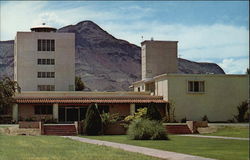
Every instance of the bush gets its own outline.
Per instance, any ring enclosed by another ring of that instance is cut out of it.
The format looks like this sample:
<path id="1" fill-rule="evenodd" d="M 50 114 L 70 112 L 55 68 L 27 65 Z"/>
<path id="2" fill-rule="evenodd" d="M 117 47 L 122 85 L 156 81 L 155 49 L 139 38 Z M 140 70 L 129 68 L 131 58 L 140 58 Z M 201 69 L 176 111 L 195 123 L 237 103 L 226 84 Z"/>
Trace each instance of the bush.
<path id="1" fill-rule="evenodd" d="M 148 107 L 147 109 L 146 118 L 150 119 L 151 120 L 161 121 L 162 119 L 160 112 L 158 110 L 153 102 L 151 102 Z"/>
<path id="2" fill-rule="evenodd" d="M 158 121 L 146 119 L 137 119 L 133 121 L 132 122 L 129 126 L 128 131 L 127 133 L 130 138 L 136 140 L 167 140 L 168 138 L 167 133 L 166 135 L 166 130 L 162 124 Z"/>
<path id="3" fill-rule="evenodd" d="M 202 117 L 202 121 L 205 121 L 210 122 L 208 119 L 207 115 L 205 115 Z"/>
<path id="4" fill-rule="evenodd" d="M 130 115 L 126 117 L 125 117 L 124 121 L 129 122 L 130 122 L 137 119 L 145 118 L 147 112 L 147 108 L 145 106 L 144 108 L 140 108 L 137 110 L 138 111 L 133 114 L 135 115 Z"/>
<path id="5" fill-rule="evenodd" d="M 99 112 L 97 108 L 97 104 L 92 103 L 88 108 L 86 113 L 85 126 L 86 134 L 89 135 L 97 135 L 101 134 L 102 130 L 102 120 Z"/>
<path id="6" fill-rule="evenodd" d="M 239 106 L 237 106 L 238 111 L 238 115 L 233 116 L 235 117 L 235 119 L 239 122 L 249 122 L 249 112 L 248 103 L 247 101 L 243 101 Z"/>
<path id="7" fill-rule="evenodd" d="M 101 114 L 101 115 L 103 127 L 104 131 L 108 126 L 108 125 L 113 124 L 117 122 L 122 120 L 120 115 L 119 114 L 119 113 L 112 114 L 108 113 L 105 113 Z"/>

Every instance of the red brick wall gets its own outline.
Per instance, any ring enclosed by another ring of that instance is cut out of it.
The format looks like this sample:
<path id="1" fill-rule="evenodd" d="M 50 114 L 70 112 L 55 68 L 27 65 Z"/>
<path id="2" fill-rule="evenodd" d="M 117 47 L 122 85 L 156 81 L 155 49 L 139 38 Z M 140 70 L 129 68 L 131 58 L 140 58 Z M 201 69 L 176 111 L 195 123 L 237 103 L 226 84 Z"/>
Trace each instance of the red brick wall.
<path id="1" fill-rule="evenodd" d="M 109 107 L 110 105 L 110 109 L 109 110 L 111 114 L 115 113 L 119 113 L 121 115 L 125 116 L 130 115 L 130 104 L 110 104 Z"/>
<path id="2" fill-rule="evenodd" d="M 50 115 L 36 115 L 34 109 L 34 105 L 30 104 L 18 104 L 19 120 L 20 122 L 20 120 L 24 120 L 28 118 L 32 118 L 34 120 L 40 121 L 42 119 L 52 119 L 53 115 L 52 114 Z"/>

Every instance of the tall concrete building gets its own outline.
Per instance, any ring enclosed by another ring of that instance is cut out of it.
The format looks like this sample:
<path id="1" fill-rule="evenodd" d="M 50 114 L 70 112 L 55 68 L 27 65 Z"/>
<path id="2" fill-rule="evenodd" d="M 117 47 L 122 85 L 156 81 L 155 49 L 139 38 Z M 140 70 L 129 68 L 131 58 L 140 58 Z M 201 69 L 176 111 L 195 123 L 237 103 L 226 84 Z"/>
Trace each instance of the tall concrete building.
<path id="1" fill-rule="evenodd" d="M 20 86 L 22 91 L 72 91 L 76 88 L 74 87 L 75 69 L 75 37 L 74 33 L 60 33 L 56 32 L 56 28 L 51 27 L 44 24 L 42 25 L 31 28 L 31 32 L 17 32 L 15 39 L 14 52 L 14 80 L 17 81 Z"/>
<path id="2" fill-rule="evenodd" d="M 149 41 L 143 41 L 141 44 L 141 48 L 142 48 L 141 52 L 142 66 L 142 79 L 149 79 L 161 74 L 168 73 L 177 73 L 177 45 L 178 41 L 157 41 L 151 40 Z"/>

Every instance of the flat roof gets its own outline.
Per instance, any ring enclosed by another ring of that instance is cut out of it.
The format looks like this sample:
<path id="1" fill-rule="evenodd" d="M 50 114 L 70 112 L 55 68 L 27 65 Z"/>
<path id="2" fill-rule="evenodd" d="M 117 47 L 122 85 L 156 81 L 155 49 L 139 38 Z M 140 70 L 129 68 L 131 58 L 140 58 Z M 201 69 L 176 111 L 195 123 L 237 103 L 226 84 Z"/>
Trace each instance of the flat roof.
<path id="1" fill-rule="evenodd" d="M 141 42 L 141 46 L 142 45 L 147 42 L 151 42 L 162 43 L 178 43 L 178 41 L 171 41 L 157 40 L 145 40 Z"/>

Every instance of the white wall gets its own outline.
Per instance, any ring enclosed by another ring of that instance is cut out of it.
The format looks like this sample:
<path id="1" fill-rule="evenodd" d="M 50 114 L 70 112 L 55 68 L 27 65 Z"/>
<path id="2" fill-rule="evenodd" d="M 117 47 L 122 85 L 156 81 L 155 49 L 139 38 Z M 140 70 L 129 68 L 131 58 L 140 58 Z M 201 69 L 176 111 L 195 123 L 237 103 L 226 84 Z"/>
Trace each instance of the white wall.
<path id="1" fill-rule="evenodd" d="M 189 120 L 200 120 L 205 114 L 210 121 L 226 121 L 233 118 L 233 116 L 237 114 L 237 107 L 242 101 L 247 100 L 249 96 L 248 89 L 248 84 L 249 80 L 247 75 L 177 75 L 171 74 L 173 75 L 167 75 L 160 78 L 156 79 L 156 83 L 158 86 L 158 95 L 164 96 L 164 99 L 172 103 L 175 108 L 176 119 L 179 120 L 186 117 Z M 187 82 L 190 80 L 205 81 L 205 93 L 187 93 Z"/>

